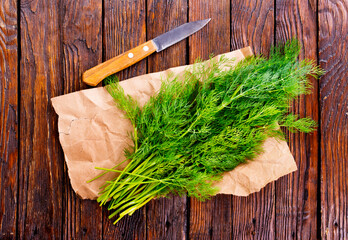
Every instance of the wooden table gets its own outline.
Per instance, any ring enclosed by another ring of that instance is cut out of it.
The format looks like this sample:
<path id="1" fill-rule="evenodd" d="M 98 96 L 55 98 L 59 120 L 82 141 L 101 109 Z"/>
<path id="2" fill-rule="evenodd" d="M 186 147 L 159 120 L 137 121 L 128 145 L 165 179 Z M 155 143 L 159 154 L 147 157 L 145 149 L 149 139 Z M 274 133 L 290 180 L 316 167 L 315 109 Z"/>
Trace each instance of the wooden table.
<path id="1" fill-rule="evenodd" d="M 0 126 L 0 239 L 59 239 L 240 239 L 348 239 L 348 82 L 347 78 L 348 50 L 348 0 L 300 0 L 296 1 L 286 0 L 170 0 L 166 1 L 144 0 L 127 1 L 123 0 L 1 0 L 0 5 Z M 305 57 L 319 63 L 327 72 L 319 81 L 312 79 L 313 93 L 293 104 L 293 111 L 303 116 L 310 116 L 319 122 L 318 131 L 312 134 L 289 134 L 289 143 L 299 168 L 297 172 L 284 177 L 248 197 L 239 197 L 219 195 L 204 203 L 184 197 L 154 200 L 132 216 L 125 218 L 115 226 L 108 219 L 107 211 L 99 207 L 95 201 L 80 200 L 71 188 L 57 131 L 57 117 L 50 103 L 50 98 L 86 88 L 81 81 L 81 73 L 99 63 L 127 50 L 183 23 L 208 18 L 213 18 L 207 27 L 191 37 L 162 52 L 157 53 L 118 74 L 122 79 L 193 62 L 199 56 L 206 60 L 211 53 L 217 54 L 251 45 L 255 53 L 268 53 L 271 45 L 297 36 L 303 46 L 301 58 Z"/>

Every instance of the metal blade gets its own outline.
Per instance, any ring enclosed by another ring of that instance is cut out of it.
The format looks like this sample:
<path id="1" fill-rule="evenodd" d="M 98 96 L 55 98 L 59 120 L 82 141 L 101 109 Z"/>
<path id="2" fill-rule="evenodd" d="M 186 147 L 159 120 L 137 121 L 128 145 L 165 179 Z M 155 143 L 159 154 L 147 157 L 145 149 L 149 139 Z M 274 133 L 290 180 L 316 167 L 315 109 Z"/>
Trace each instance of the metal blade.
<path id="1" fill-rule="evenodd" d="M 157 37 L 152 40 L 155 44 L 157 48 L 157 52 L 161 51 L 170 46 L 182 40 L 196 32 L 205 26 L 211 19 L 209 19 L 211 18 L 203 20 L 186 23 L 180 26 L 161 35 Z"/>

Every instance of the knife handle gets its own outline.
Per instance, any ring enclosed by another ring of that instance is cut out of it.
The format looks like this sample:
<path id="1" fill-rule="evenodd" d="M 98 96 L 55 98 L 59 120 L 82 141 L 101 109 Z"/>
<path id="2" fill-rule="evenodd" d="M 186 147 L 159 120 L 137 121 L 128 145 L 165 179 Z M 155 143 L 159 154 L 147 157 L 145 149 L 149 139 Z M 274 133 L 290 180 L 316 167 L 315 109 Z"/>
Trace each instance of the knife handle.
<path id="1" fill-rule="evenodd" d="M 156 51 L 156 47 L 152 40 L 150 40 L 126 52 L 121 54 L 98 65 L 84 72 L 82 78 L 85 83 L 92 86 L 95 86 L 106 77 L 126 68 L 143 59 L 151 54 Z"/>

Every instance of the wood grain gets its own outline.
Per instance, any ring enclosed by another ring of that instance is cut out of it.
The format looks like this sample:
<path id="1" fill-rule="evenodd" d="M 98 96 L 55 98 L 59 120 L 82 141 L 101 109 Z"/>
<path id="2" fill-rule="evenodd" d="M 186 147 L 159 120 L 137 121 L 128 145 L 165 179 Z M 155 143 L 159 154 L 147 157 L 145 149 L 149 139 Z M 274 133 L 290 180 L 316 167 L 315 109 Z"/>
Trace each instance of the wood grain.
<path id="1" fill-rule="evenodd" d="M 298 166 L 298 170 L 292 174 L 282 178 L 276 182 L 276 239 L 288 239 L 292 238 L 303 239 L 317 239 L 317 220 L 318 216 L 317 209 L 318 184 L 319 138 L 318 131 L 310 134 L 297 133 L 293 134 L 287 133 L 289 140 L 289 146 Z M 303 47 L 301 52 L 300 59 L 308 58 L 317 63 L 317 20 L 316 13 L 317 3 L 315 0 L 311 1 L 303 1 L 277 0 L 276 5 L 276 42 L 280 43 L 296 37 Z M 299 100 L 294 102 L 291 111 L 303 117 L 310 117 L 318 122 L 319 111 L 318 90 L 318 80 L 311 78 L 313 89 L 312 95 L 302 96 Z"/>
<path id="2" fill-rule="evenodd" d="M 231 3 L 231 49 L 234 50 L 248 46 L 251 46 L 254 54 L 268 54 L 271 46 L 273 45 L 274 39 L 274 1 L 268 0 L 265 1 L 261 0 L 236 0 Z"/>
<path id="3" fill-rule="evenodd" d="M 275 224 L 276 226 L 275 217 L 275 203 L 276 199 L 274 197 L 274 184 L 270 183 L 259 192 L 252 194 L 247 197 L 237 197 L 233 196 L 232 201 L 233 207 L 232 212 L 233 234 L 233 239 L 275 239 Z"/>
<path id="4" fill-rule="evenodd" d="M 98 0 L 89 1 L 77 0 L 61 0 L 61 16 L 60 18 L 62 22 L 61 38 L 63 49 L 62 62 L 63 66 L 62 71 L 62 75 L 64 82 L 64 94 L 80 90 L 86 88 L 86 84 L 83 83 L 81 77 L 84 71 L 102 62 L 102 2 Z M 66 165 L 64 165 L 63 212 L 63 222 L 64 226 L 62 235 L 64 239 L 102 239 L 102 210 L 96 201 L 81 200 L 74 192 L 71 187 Z"/>
<path id="5" fill-rule="evenodd" d="M 146 207 L 146 215 L 147 219 L 146 223 L 147 227 L 147 239 L 186 239 L 186 225 L 187 227 L 186 209 L 187 201 L 186 197 L 180 197 L 176 196 L 170 199 L 164 198 L 151 201 Z M 161 1 L 155 0 L 147 0 L 147 36 L 148 40 L 156 37 L 161 34 L 166 32 L 187 22 L 187 4 L 186 0 L 180 0 L 176 1 L 172 0 Z M 187 39 L 180 42 L 160 52 L 149 56 L 148 61 L 148 72 L 155 72 L 164 70 L 169 68 L 186 64 L 187 48 Z"/>
<path id="6" fill-rule="evenodd" d="M 319 2 L 319 62 L 322 68 L 326 69 L 326 74 L 321 78 L 320 85 L 320 98 L 321 140 L 320 144 L 321 148 L 321 213 L 321 237 L 324 239 L 348 239 L 348 149 L 348 81 L 347 60 L 348 50 L 347 46 L 348 38 L 348 27 L 347 23 L 348 9 L 348 5 L 347 1 L 332 1 L 324 0 Z"/>
<path id="7" fill-rule="evenodd" d="M 274 2 L 270 0 L 264 1 L 260 0 L 254 1 L 244 1 L 233 1 L 231 8 L 231 42 L 232 50 L 238 49 L 249 45 L 252 47 L 254 54 L 261 54 L 268 55 L 270 47 L 272 46 L 274 39 Z M 233 239 L 275 239 L 275 190 L 274 183 L 270 183 L 258 193 L 254 193 L 247 197 L 232 197 L 232 202 L 233 206 L 232 213 L 233 235 Z"/>
<path id="8" fill-rule="evenodd" d="M 17 196 L 18 174 L 18 101 L 18 67 L 17 24 L 17 2 L 13 0 L 0 1 L 0 239 L 15 239 L 16 233 Z"/>
<path id="9" fill-rule="evenodd" d="M 104 0 L 104 40 L 103 44 L 104 50 L 104 60 L 109 59 L 146 42 L 146 11 L 145 0 L 125 1 Z M 103 210 L 103 239 L 139 239 L 141 240 L 146 238 L 146 215 L 145 208 L 138 210 L 131 217 L 127 216 L 115 225 L 114 226 L 107 216 L 110 215 L 105 207 Z M 116 74 L 119 79 L 121 80 L 146 73 L 146 59 L 145 59 Z"/>
<path id="10" fill-rule="evenodd" d="M 212 54 L 216 55 L 230 51 L 230 2 L 226 0 L 220 1 L 215 1 L 211 0 L 205 1 L 189 0 L 189 22 L 198 20 L 202 20 L 207 18 L 211 18 L 211 20 L 207 25 L 199 31 L 193 35 L 189 37 L 189 62 L 192 63 L 199 57 L 205 60 Z"/>
<path id="11" fill-rule="evenodd" d="M 50 102 L 50 98 L 63 93 L 63 85 L 61 79 L 61 50 L 59 34 L 59 1 L 39 1 L 21 2 L 21 14 L 20 18 L 21 34 L 20 84 L 20 146 L 19 193 L 18 234 L 17 238 L 39 239 L 60 238 L 62 229 L 62 203 L 63 173 L 63 158 L 58 138 L 57 117 Z"/>
<path id="12" fill-rule="evenodd" d="M 210 54 L 216 55 L 230 51 L 230 2 L 226 0 L 222 1 L 205 1 L 189 0 L 189 21 L 201 20 L 202 19 L 211 18 L 211 21 L 201 30 L 189 38 L 189 63 L 193 63 L 196 58 L 208 59 Z M 219 195 L 206 202 L 200 202 L 194 199 L 190 199 L 189 226 L 189 239 L 232 239 L 231 196 L 229 195 Z"/>

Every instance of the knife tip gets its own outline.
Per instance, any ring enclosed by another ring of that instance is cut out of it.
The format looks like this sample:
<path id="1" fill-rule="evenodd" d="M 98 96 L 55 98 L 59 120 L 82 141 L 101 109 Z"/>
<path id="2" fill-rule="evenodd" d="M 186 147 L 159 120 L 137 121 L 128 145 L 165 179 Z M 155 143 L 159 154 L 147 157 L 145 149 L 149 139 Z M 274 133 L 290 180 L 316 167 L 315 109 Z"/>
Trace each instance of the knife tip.
<path id="1" fill-rule="evenodd" d="M 202 25 L 203 26 L 207 25 L 211 20 L 211 18 L 206 18 L 208 19 L 201 20 L 196 22 L 200 22 Z"/>
<path id="2" fill-rule="evenodd" d="M 206 18 L 208 19 L 197 20 L 193 22 L 188 22 L 188 24 L 193 23 L 197 23 L 202 26 L 204 26 L 210 22 L 211 20 L 211 18 Z"/>

